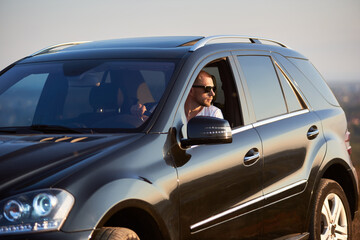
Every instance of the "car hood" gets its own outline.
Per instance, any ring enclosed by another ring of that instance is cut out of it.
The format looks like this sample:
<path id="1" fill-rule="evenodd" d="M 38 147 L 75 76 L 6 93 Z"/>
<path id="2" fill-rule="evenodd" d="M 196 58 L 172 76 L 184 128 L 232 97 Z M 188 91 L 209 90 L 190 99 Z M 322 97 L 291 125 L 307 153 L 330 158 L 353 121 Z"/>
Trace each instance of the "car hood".
<path id="1" fill-rule="evenodd" d="M 53 175 L 63 169 L 68 168 L 100 152 L 108 151 L 114 144 L 118 147 L 125 146 L 143 134 L 120 134 L 118 135 L 92 135 L 86 136 L 82 135 L 74 136 L 57 135 L 37 136 L 0 136 L 0 192 L 16 192 L 19 190 L 33 185 L 40 180 Z M 57 176 L 60 178 L 65 176 Z"/>

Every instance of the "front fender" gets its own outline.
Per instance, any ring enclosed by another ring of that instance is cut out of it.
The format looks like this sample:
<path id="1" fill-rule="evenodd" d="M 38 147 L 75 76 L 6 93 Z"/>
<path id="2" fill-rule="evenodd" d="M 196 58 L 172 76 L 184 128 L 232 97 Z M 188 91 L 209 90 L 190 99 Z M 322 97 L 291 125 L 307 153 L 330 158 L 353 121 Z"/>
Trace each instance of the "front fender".
<path id="1" fill-rule="evenodd" d="M 62 231 L 70 232 L 94 229 L 105 219 L 110 217 L 111 214 L 126 207 L 133 207 L 140 208 L 146 211 L 151 215 L 154 216 L 157 223 L 168 225 L 166 229 L 177 229 L 178 210 L 175 206 L 177 204 L 171 204 L 169 196 L 162 192 L 153 184 L 141 179 L 121 179 L 110 182 L 104 185 L 91 195 L 82 205 L 75 205 L 64 225 Z M 166 220 L 157 216 L 166 216 Z"/>

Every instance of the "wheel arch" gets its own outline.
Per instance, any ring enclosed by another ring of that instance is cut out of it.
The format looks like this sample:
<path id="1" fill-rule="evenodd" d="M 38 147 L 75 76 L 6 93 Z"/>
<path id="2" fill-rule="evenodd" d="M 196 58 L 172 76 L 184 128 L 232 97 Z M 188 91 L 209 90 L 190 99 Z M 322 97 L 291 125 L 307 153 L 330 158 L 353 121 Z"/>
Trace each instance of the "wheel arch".
<path id="1" fill-rule="evenodd" d="M 154 234 L 161 234 L 161 239 L 169 239 L 174 236 L 178 235 L 178 210 L 177 205 L 173 203 L 176 199 L 171 198 L 173 194 L 169 193 L 156 184 L 141 178 L 124 178 L 115 180 L 103 185 L 94 192 L 89 195 L 79 195 L 83 198 L 76 203 L 61 230 L 70 232 L 77 231 L 81 231 L 87 229 L 95 229 L 94 236 L 98 229 L 104 226 L 119 225 L 115 223 L 122 217 L 131 217 L 133 223 L 136 215 L 142 217 L 149 226 L 154 226 Z"/>
<path id="2" fill-rule="evenodd" d="M 153 206 L 145 201 L 137 199 L 129 199 L 118 204 L 109 210 L 104 216 L 101 220 L 96 227 L 98 229 L 102 227 L 123 227 L 128 228 L 132 230 L 137 233 L 141 240 L 146 240 L 157 239 L 161 240 L 170 239 L 170 236 L 168 231 L 166 225 L 163 220 L 156 212 Z"/>
<path id="3" fill-rule="evenodd" d="M 352 217 L 353 219 L 358 208 L 358 197 L 357 182 L 356 177 L 353 172 L 351 168 L 347 165 L 345 161 L 341 159 L 333 159 L 326 164 L 321 170 L 315 185 L 314 190 L 315 191 L 317 186 L 321 179 L 325 178 L 333 180 L 337 182 L 341 186 L 344 191 L 350 206 L 350 208 Z"/>

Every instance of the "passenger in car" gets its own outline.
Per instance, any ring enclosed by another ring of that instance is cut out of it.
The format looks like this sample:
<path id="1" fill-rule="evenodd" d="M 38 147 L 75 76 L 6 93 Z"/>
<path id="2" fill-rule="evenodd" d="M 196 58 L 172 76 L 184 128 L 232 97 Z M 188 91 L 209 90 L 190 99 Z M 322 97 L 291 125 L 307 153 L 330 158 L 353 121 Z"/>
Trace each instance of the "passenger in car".
<path id="1" fill-rule="evenodd" d="M 220 109 L 212 105 L 212 102 L 215 95 L 216 89 L 213 78 L 210 74 L 202 70 L 197 77 L 191 89 L 184 106 L 186 116 L 188 121 L 192 118 L 196 116 L 208 116 L 220 118 L 223 118 L 223 115 Z"/>
<path id="2" fill-rule="evenodd" d="M 147 110 L 146 106 L 142 104 L 138 103 L 138 104 L 132 106 L 130 110 L 132 115 L 133 115 L 139 118 L 143 122 L 147 120 L 148 118 L 148 116 L 144 114 Z"/>

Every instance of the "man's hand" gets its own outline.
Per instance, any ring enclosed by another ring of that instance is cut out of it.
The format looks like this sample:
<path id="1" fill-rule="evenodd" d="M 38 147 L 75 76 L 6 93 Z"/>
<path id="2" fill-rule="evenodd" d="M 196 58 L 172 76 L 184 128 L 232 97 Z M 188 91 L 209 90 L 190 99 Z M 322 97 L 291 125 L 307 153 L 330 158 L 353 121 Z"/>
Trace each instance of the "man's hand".
<path id="1" fill-rule="evenodd" d="M 135 104 L 137 105 L 133 105 L 130 110 L 132 115 L 133 115 L 139 118 L 143 121 L 147 120 L 148 116 L 144 115 L 144 114 L 147 110 L 145 106 L 146 105 L 139 104 Z"/>

